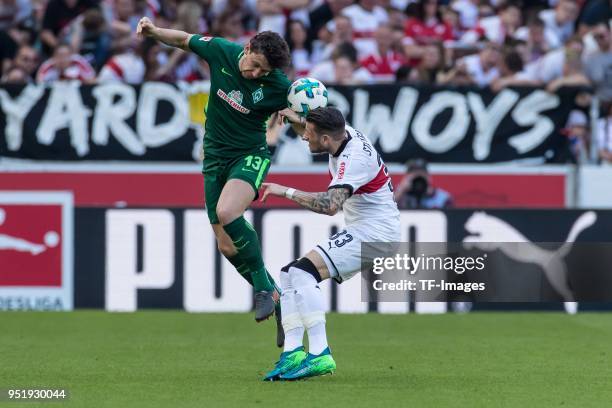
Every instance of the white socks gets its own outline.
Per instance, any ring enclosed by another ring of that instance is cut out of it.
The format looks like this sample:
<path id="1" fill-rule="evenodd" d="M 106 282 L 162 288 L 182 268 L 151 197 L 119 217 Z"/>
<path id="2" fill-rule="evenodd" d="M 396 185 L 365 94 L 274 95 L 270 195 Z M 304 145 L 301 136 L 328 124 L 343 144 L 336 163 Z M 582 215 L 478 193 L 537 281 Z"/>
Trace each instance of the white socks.
<path id="1" fill-rule="evenodd" d="M 321 322 L 308 329 L 309 351 L 310 354 L 317 355 L 321 354 L 328 346 L 326 334 L 325 322 Z"/>
<path id="2" fill-rule="evenodd" d="M 280 280 L 282 291 L 281 299 L 282 319 L 282 323 L 285 334 L 284 352 L 291 351 L 303 345 L 304 326 L 300 317 L 296 302 L 295 288 L 293 286 L 288 272 L 281 271 L 280 276 Z"/>
<path id="3" fill-rule="evenodd" d="M 328 347 L 325 326 L 325 311 L 324 298 L 316 280 L 310 273 L 298 268 L 290 267 L 288 273 L 293 287 L 296 293 L 295 300 L 300 317 L 303 325 L 308 330 L 309 348 L 309 353 L 315 355 L 322 353 Z"/>

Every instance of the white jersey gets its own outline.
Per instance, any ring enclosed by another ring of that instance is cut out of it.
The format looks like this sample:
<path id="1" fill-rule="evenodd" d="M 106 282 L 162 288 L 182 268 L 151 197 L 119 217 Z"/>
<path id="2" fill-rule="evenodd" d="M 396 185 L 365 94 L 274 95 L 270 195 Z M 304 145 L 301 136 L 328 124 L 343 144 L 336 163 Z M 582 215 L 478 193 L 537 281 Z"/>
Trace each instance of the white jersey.
<path id="1" fill-rule="evenodd" d="M 393 187 L 386 166 L 370 141 L 360 132 L 347 125 L 346 129 L 348 138 L 341 146 L 336 154 L 329 156 L 329 170 L 332 180 L 327 189 L 347 187 L 352 195 L 342 204 L 346 226 L 366 226 L 383 237 L 395 237 L 399 226 L 399 212 L 393 196 Z"/>

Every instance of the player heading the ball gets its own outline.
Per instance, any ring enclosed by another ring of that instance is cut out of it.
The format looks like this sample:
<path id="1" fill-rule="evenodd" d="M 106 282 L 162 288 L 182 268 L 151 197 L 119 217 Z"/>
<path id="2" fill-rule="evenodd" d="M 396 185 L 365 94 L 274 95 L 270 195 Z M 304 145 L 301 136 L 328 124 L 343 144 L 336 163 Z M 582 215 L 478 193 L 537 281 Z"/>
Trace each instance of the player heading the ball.
<path id="1" fill-rule="evenodd" d="M 160 41 L 170 46 L 195 53 L 209 64 L 211 77 L 210 96 L 206 110 L 203 170 L 207 213 L 216 237 L 219 249 L 246 281 L 255 287 L 255 320 L 259 322 L 269 318 L 276 310 L 277 330 L 277 345 L 282 346 L 284 339 L 281 323 L 280 307 L 278 302 L 280 291 L 264 266 L 259 239 L 254 229 L 243 217 L 243 213 L 258 196 L 258 191 L 268 172 L 270 164 L 270 154 L 265 140 L 266 121 L 274 113 L 287 107 L 287 95 L 290 82 L 282 70 L 290 64 L 290 53 L 286 41 L 277 34 L 269 31 L 258 33 L 243 47 L 223 39 L 157 27 L 145 16 L 138 22 L 137 33 Z"/>

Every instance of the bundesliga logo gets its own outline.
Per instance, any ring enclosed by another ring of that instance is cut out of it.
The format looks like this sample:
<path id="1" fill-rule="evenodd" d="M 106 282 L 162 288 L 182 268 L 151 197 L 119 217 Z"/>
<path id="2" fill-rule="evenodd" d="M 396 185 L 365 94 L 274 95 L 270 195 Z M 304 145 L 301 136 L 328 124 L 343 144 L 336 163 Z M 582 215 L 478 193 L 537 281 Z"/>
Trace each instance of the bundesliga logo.
<path id="1" fill-rule="evenodd" d="M 68 255 L 72 244 L 72 197 L 62 193 L 6 193 L 0 195 L 0 271 L 0 310 L 64 310 L 72 308 L 72 260 Z"/>
<path id="2" fill-rule="evenodd" d="M 61 286 L 61 253 L 59 245 L 61 238 L 61 206 L 39 206 L 5 205 L 0 208 L 0 257 L 3 267 L 0 273 L 0 285 L 15 286 Z M 20 219 L 37 220 L 28 225 L 28 229 L 24 229 Z"/>

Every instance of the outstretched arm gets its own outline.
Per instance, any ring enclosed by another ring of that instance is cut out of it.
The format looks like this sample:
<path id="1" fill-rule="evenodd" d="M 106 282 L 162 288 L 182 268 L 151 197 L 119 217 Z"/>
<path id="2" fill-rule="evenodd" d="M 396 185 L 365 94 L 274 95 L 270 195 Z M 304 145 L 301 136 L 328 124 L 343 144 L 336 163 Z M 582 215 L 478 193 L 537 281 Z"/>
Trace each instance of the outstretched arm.
<path id="1" fill-rule="evenodd" d="M 278 118 L 279 124 L 283 124 L 285 120 L 290 123 L 294 131 L 300 136 L 304 135 L 305 129 L 306 121 L 304 117 L 295 112 L 289 108 L 286 108 L 278 112 Z"/>
<path id="2" fill-rule="evenodd" d="M 308 209 L 315 212 L 332 216 L 342 209 L 344 202 L 350 197 L 350 193 L 349 189 L 343 187 L 339 188 L 333 188 L 325 192 L 310 193 L 290 188 L 280 185 L 272 183 L 264 183 L 261 201 L 265 201 L 269 195 L 285 197 L 297 203 L 304 208 Z"/>
<path id="3" fill-rule="evenodd" d="M 166 29 L 155 26 L 149 18 L 143 17 L 139 22 L 136 30 L 137 34 L 145 37 L 149 37 L 162 42 L 167 45 L 187 51 L 189 51 L 189 48 L 188 44 L 192 34 L 187 33 L 179 30 Z"/>

